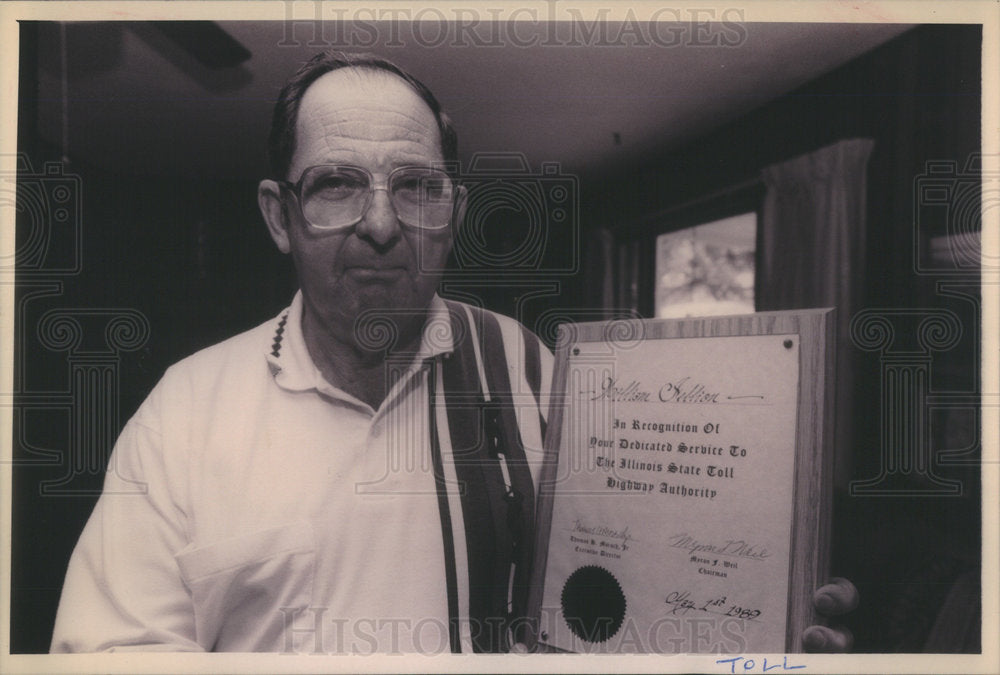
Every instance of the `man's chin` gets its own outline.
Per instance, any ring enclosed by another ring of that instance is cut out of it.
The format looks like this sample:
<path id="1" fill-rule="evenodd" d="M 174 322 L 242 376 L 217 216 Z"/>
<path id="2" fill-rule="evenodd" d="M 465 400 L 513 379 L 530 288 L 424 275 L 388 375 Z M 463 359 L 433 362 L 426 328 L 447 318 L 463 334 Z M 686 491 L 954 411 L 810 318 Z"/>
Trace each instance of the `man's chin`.
<path id="1" fill-rule="evenodd" d="M 421 302 L 413 297 L 402 298 L 388 288 L 374 288 L 368 287 L 358 293 L 352 300 L 356 309 L 353 334 L 357 346 L 364 350 L 383 352 L 394 349 L 409 349 L 412 343 L 418 343 L 426 317 L 429 300 Z"/>

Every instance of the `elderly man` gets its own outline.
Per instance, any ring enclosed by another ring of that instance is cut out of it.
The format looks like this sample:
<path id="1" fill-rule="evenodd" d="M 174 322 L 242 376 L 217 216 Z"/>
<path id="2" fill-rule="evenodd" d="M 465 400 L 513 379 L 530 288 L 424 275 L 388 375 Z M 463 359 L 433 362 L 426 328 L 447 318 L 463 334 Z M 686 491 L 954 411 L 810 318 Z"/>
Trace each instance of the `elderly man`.
<path id="1" fill-rule="evenodd" d="M 456 158 L 456 136 L 436 99 L 422 84 L 383 59 L 329 53 L 312 58 L 285 86 L 276 105 L 269 147 L 274 178 L 259 183 L 259 206 L 275 244 L 294 261 L 300 287 L 289 308 L 273 320 L 173 365 L 124 429 L 112 456 L 103 492 L 70 562 L 53 638 L 52 651 L 149 650 L 284 651 L 331 653 L 505 651 L 516 638 L 508 623 L 522 611 L 531 541 L 535 480 L 540 460 L 551 355 L 515 321 L 437 297 L 436 288 L 466 206 L 466 193 L 447 169 Z M 817 592 L 830 610 L 846 609 L 854 600 L 852 588 L 834 585 Z M 842 633 L 817 628 L 817 641 L 842 645 Z"/>

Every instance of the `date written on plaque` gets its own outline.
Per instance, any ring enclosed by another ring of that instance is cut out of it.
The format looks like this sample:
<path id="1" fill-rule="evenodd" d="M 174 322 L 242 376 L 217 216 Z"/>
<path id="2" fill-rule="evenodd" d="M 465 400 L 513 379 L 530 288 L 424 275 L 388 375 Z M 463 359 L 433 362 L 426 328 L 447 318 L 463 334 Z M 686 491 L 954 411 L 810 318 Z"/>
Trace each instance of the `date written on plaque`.
<path id="1" fill-rule="evenodd" d="M 732 319 L 701 334 L 685 336 L 698 322 L 641 322 L 632 341 L 605 340 L 607 324 L 576 324 L 573 343 L 557 352 L 556 384 L 561 408 L 552 418 L 559 427 L 546 447 L 556 458 L 543 478 L 539 514 L 549 521 L 540 529 L 538 566 L 540 642 L 550 647 L 578 652 L 675 652 L 730 653 L 791 651 L 793 626 L 809 617 L 797 617 L 790 589 L 820 571 L 814 559 L 802 560 L 802 522 L 824 518 L 814 494 L 800 485 L 804 469 L 815 479 L 824 442 L 815 402 L 825 400 L 825 366 L 816 349 L 826 354 L 824 313 L 817 313 L 814 331 L 801 331 L 800 324 Z M 810 556 L 823 555 L 824 547 L 812 544 Z"/>

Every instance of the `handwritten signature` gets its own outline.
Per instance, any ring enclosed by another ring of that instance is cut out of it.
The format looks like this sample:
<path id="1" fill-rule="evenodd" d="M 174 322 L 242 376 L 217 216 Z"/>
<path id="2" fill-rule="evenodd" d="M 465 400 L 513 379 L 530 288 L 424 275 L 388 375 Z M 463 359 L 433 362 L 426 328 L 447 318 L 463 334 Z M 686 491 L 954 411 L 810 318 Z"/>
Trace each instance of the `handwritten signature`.
<path id="1" fill-rule="evenodd" d="M 697 553 L 707 553 L 756 560 L 763 560 L 768 558 L 772 555 L 765 547 L 740 539 L 730 539 L 722 543 L 706 543 L 699 541 L 687 533 L 683 532 L 669 537 L 669 546 L 685 550 L 692 554 Z"/>
<path id="2" fill-rule="evenodd" d="M 627 544 L 631 541 L 635 541 L 630 532 L 628 526 L 621 530 L 616 529 L 601 525 L 590 525 L 583 523 L 579 518 L 574 521 L 573 531 L 593 536 L 597 536 L 621 540 L 622 544 Z"/>

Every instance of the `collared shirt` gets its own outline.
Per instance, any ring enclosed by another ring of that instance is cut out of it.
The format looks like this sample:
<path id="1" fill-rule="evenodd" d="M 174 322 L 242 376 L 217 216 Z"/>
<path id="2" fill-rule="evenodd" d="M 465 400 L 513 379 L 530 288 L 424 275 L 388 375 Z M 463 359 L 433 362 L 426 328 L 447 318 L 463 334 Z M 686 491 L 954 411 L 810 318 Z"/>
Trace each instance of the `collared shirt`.
<path id="1" fill-rule="evenodd" d="M 71 558 L 55 627 L 52 651 L 89 651 L 133 649 L 355 653 L 448 652 L 449 642 L 442 527 L 429 447 L 429 397 L 443 394 L 429 391 L 430 372 L 455 350 L 447 310 L 441 298 L 434 298 L 418 353 L 386 365 L 394 382 L 377 410 L 326 381 L 311 360 L 301 330 L 302 299 L 299 293 L 286 313 L 261 326 L 198 353 L 171 367 L 120 435 L 109 464 L 103 492 Z M 513 388 L 528 392 L 522 365 L 525 334 L 518 323 L 498 315 Z M 523 444 L 535 478 L 542 456 L 542 430 L 530 415 L 519 415 Z M 455 537 L 459 584 L 467 583 L 462 535 Z M 542 348 L 542 391 L 547 391 L 552 357 Z M 447 447 L 442 447 L 446 477 L 453 475 Z M 448 496 L 454 514 L 462 508 L 456 496 Z M 468 630 L 463 632 L 463 651 L 469 648 Z M 445 414 L 437 414 L 438 424 L 448 424 Z"/>

